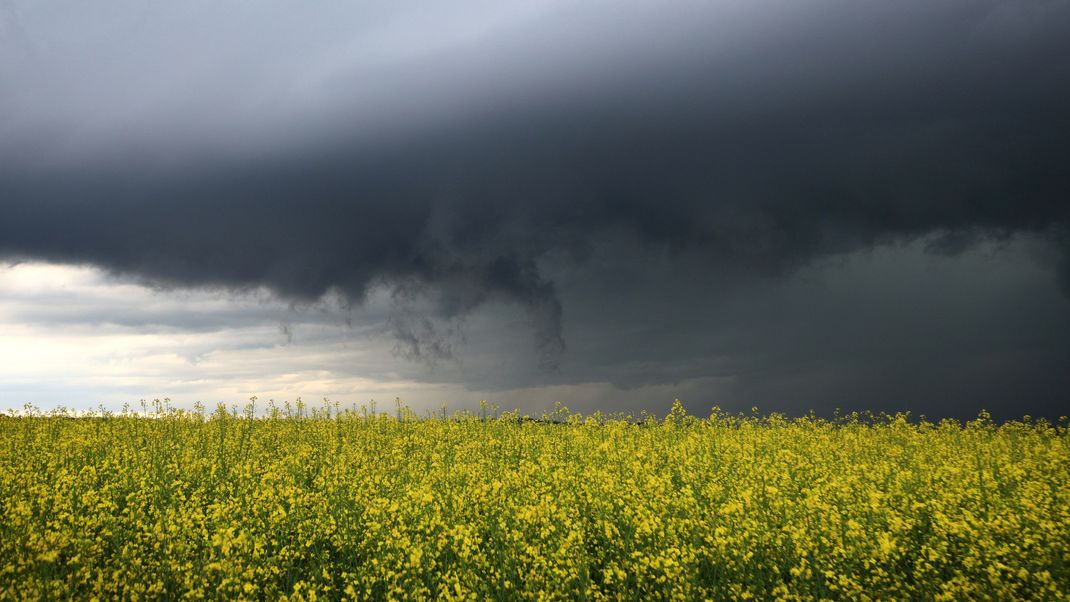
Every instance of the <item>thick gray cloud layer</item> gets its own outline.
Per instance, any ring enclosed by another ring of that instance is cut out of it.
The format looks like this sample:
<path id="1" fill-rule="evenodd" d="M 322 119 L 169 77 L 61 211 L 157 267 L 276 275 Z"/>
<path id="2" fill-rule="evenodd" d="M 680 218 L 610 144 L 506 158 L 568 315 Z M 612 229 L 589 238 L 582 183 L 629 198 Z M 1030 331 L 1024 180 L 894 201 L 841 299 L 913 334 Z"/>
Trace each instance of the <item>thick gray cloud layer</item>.
<path id="1" fill-rule="evenodd" d="M 657 275 L 638 268 L 644 258 L 667 257 L 672 269 L 687 269 L 679 295 L 724 296 L 719 286 L 743 287 L 756 276 L 782 278 L 818 260 L 914 240 L 925 240 L 933 252 L 956 254 L 984 241 L 1030 236 L 1062 251 L 1051 274 L 1070 292 L 1070 169 L 1070 61 L 1070 3 L 1004 1 L 632 2 L 536 3 L 520 8 L 485 2 L 400 7 L 373 3 L 107 2 L 90 6 L 5 0 L 0 15 L 0 256 L 91 264 L 162 286 L 268 288 L 284 298 L 309 302 L 334 289 L 357 304 L 378 284 L 394 287 L 400 305 L 432 303 L 432 314 L 452 320 L 494 300 L 524 307 L 536 333 L 537 364 L 558 367 L 565 347 L 561 283 L 550 271 L 593 270 L 592 257 L 629 256 L 629 286 L 592 288 L 570 303 L 576 310 L 626 298 Z M 449 327 L 400 312 L 395 319 L 401 354 L 436 357 L 449 353 Z M 871 362 L 827 378 L 843 382 L 874 369 Z M 680 369 L 694 361 L 708 377 L 709 362 L 681 356 Z M 695 325 L 664 325 L 669 339 Z M 811 404 L 825 389 L 818 382 L 805 397 Z M 720 333 L 732 323 L 704 324 Z M 653 380 L 681 378 L 663 370 Z"/>

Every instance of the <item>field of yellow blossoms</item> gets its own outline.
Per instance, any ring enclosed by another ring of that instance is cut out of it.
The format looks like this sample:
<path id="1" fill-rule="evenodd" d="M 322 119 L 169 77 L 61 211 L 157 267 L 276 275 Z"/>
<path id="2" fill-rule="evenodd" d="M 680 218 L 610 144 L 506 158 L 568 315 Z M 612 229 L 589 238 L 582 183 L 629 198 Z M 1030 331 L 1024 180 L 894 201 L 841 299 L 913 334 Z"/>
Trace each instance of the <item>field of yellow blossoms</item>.
<path id="1" fill-rule="evenodd" d="M 630 599 L 722 600 L 917 599 L 1068 599 L 1070 595 L 1070 438 L 1065 420 L 1056 425 L 1028 420 L 995 425 L 984 416 L 968 423 L 909 421 L 903 416 L 788 419 L 715 413 L 705 418 L 688 417 L 677 404 L 667 418 L 578 416 L 560 408 L 544 420 L 491 412 L 415 416 L 403 408 L 387 414 L 324 405 L 312 413 L 302 406 L 185 412 L 156 405 L 155 410 L 79 418 L 64 412 L 19 411 L 0 418 L 0 599 Z"/>

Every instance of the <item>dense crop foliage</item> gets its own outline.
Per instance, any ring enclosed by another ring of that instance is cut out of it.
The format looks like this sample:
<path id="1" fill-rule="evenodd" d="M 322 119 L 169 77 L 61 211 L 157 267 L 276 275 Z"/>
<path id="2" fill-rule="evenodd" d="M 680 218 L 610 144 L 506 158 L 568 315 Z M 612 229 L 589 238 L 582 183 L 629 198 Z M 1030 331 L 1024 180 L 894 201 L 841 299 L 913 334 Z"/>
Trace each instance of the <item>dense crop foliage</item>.
<path id="1" fill-rule="evenodd" d="M 308 416 L 296 410 L 253 419 L 252 414 L 163 412 L 80 418 L 19 414 L 0 418 L 0 599 L 71 598 L 313 598 L 866 599 L 1066 599 L 1070 592 L 1070 440 L 1066 427 L 1031 422 L 911 423 L 902 418 L 822 420 L 730 416 L 686 417 L 678 406 L 665 420 L 626 421 L 555 413 L 553 421 L 526 421 L 515 414 L 415 418 L 403 410 L 390 416 L 325 408 Z"/>

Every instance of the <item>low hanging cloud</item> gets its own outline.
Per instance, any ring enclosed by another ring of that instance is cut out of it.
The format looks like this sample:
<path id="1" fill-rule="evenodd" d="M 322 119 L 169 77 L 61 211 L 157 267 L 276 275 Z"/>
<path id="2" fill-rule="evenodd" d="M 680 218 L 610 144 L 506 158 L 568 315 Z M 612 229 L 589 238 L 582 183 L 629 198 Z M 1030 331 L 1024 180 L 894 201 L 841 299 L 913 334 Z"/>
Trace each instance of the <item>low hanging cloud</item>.
<path id="1" fill-rule="evenodd" d="M 526 309 L 541 366 L 554 370 L 567 346 L 561 324 L 568 311 L 544 264 L 577 263 L 614 245 L 697 260 L 718 271 L 778 278 L 820 258 L 924 238 L 935 252 L 956 254 L 981 242 L 1036 235 L 1063 253 L 1055 275 L 1070 292 L 1070 170 L 1070 112 L 1070 3 L 1063 1 L 819 2 L 543 2 L 517 9 L 481 2 L 421 9 L 358 3 L 312 9 L 285 2 L 151 4 L 109 0 L 83 14 L 55 3 L 6 0 L 0 14 L 0 257 L 93 265 L 158 287 L 264 288 L 294 303 L 309 303 L 334 290 L 356 305 L 379 285 L 395 289 L 401 305 L 426 307 L 426 315 L 396 314 L 399 354 L 426 359 L 450 355 L 449 326 L 488 302 L 505 301 Z"/>

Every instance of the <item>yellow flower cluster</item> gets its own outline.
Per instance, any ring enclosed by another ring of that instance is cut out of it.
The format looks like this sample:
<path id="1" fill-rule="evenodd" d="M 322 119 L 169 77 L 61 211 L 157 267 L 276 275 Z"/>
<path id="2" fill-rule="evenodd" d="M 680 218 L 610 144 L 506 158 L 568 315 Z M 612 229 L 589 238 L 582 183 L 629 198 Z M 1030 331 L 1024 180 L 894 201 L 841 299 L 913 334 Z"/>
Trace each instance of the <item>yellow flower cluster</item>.
<path id="1" fill-rule="evenodd" d="M 984 416 L 970 423 L 909 421 L 903 416 L 835 419 L 731 416 L 717 411 L 703 420 L 686 415 L 678 405 L 665 419 L 579 416 L 562 408 L 538 421 L 510 413 L 415 417 L 402 408 L 393 416 L 327 407 L 315 412 L 217 413 L 170 411 L 72 417 L 31 411 L 0 415 L 0 599 L 324 599 L 855 600 L 1069 599 L 1070 595 L 1070 439 L 1066 425 L 1026 420 L 995 425 Z"/>

